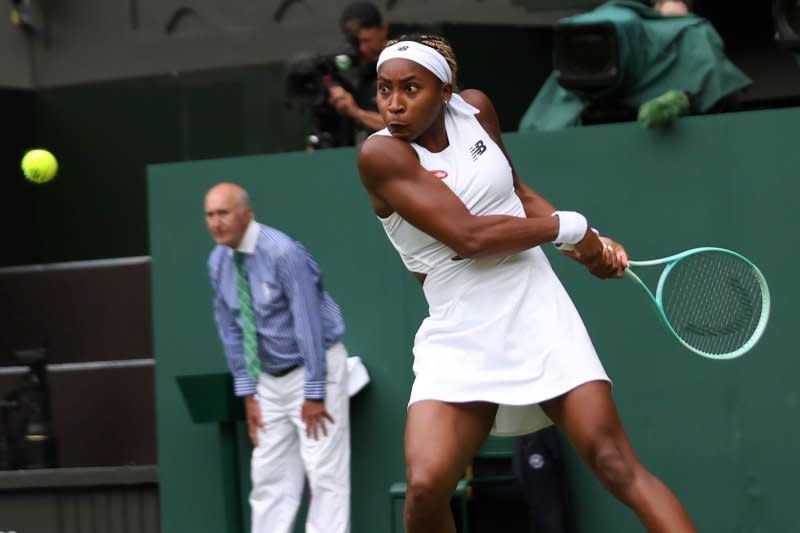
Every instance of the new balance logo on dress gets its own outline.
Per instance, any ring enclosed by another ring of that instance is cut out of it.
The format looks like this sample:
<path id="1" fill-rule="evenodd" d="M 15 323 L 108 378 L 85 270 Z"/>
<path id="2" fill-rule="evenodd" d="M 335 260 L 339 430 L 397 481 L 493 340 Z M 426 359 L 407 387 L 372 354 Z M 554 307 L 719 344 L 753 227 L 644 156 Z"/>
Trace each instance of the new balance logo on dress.
<path id="1" fill-rule="evenodd" d="M 470 149 L 470 154 L 473 161 L 477 160 L 478 156 L 482 155 L 486 150 L 486 146 L 482 140 L 478 140 Z"/>

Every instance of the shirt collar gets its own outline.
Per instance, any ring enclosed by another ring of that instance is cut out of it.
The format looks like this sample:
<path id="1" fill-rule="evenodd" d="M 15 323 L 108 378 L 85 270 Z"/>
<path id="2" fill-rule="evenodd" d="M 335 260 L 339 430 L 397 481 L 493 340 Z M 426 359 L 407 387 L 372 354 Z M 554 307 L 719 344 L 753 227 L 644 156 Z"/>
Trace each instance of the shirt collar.
<path id="1" fill-rule="evenodd" d="M 236 250 L 236 251 L 252 255 L 255 251 L 257 241 L 259 233 L 258 223 L 253 218 L 250 222 Z M 230 249 L 230 253 L 233 254 L 234 249 Z"/>

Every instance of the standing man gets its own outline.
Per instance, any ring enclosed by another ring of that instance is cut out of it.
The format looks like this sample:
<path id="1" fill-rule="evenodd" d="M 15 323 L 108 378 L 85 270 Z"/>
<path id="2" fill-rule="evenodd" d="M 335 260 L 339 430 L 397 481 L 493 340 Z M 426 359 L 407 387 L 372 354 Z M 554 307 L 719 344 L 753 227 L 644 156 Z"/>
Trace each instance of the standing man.
<path id="1" fill-rule="evenodd" d="M 369 2 L 354 2 L 345 7 L 340 16 L 340 30 L 359 52 L 358 83 L 353 95 L 340 86 L 329 87 L 329 102 L 340 115 L 351 119 L 355 122 L 357 133 L 357 145 L 370 134 L 385 127 L 383 120 L 378 111 L 376 100 L 377 88 L 377 76 L 376 69 L 377 59 L 387 42 L 389 26 L 376 6 Z"/>
<path id="2" fill-rule="evenodd" d="M 348 354 L 340 340 L 345 330 L 340 308 L 323 288 L 320 267 L 302 245 L 276 229 L 258 223 L 254 220 L 247 192 L 234 183 L 220 183 L 210 189 L 205 198 L 205 212 L 208 229 L 216 245 L 209 257 L 209 274 L 214 293 L 214 313 L 229 368 L 233 375 L 235 394 L 244 398 L 248 431 L 253 447 L 251 466 L 252 490 L 249 497 L 252 513 L 252 533 L 290 533 L 303 492 L 304 474 L 308 476 L 311 495 L 305 533 L 350 533 L 350 454 L 346 359 Z"/>

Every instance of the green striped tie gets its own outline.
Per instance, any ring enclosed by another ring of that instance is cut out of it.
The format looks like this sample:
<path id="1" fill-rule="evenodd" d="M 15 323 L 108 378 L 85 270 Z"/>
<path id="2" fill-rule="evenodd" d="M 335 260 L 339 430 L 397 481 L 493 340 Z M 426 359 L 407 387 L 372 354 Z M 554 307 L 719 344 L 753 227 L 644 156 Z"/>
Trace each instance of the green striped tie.
<path id="1" fill-rule="evenodd" d="M 243 253 L 235 252 L 235 262 L 237 269 L 237 291 L 240 307 L 240 314 L 242 321 L 242 337 L 246 370 L 252 376 L 254 380 L 258 381 L 260 372 L 260 364 L 258 356 L 257 335 L 253 308 L 250 287 L 247 274 L 242 264 Z"/>

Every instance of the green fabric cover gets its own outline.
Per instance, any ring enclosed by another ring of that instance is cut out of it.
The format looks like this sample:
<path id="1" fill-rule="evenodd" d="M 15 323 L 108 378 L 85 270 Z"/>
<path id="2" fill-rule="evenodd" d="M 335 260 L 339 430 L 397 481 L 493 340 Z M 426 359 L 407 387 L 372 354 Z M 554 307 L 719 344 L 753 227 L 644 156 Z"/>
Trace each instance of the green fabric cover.
<path id="1" fill-rule="evenodd" d="M 724 43 L 712 25 L 705 19 L 694 15 L 682 16 L 664 16 L 653 9 L 634 0 L 612 0 L 590 12 L 562 19 L 558 24 L 612 22 L 617 29 L 624 91 L 619 100 L 623 105 L 636 109 L 646 102 L 675 89 L 693 94 L 693 111 L 706 112 L 723 98 L 750 85 L 752 81 L 724 55 Z M 580 115 L 588 101 L 559 85 L 553 72 L 547 80 L 524 115 L 519 126 L 519 131 L 548 131 L 579 125 Z"/>

